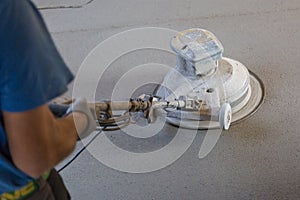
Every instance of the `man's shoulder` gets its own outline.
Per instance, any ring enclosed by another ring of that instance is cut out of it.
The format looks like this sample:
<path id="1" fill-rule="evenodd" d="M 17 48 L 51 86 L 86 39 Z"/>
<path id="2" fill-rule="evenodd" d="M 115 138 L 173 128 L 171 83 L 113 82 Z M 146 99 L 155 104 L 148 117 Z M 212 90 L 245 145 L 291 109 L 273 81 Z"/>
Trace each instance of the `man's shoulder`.
<path id="1" fill-rule="evenodd" d="M 7 10 L 8 7 L 12 5 L 15 0 L 1 0 L 0 3 L 0 13 L 1 13 L 6 10 Z"/>
<path id="2" fill-rule="evenodd" d="M 3 11 L 14 11 L 10 9 L 17 6 L 18 6 L 22 8 L 23 7 L 25 6 L 23 5 L 29 5 L 33 2 L 29 0 L 1 0 L 0 3 L 0 12 Z"/>
<path id="3" fill-rule="evenodd" d="M 22 9 L 27 7 L 31 1 L 29 0 L 1 0 L 0 3 L 0 15 L 4 15 L 3 14 L 7 17 L 9 16 L 8 13 L 17 12 L 21 11 L 19 10 L 20 8 Z"/>

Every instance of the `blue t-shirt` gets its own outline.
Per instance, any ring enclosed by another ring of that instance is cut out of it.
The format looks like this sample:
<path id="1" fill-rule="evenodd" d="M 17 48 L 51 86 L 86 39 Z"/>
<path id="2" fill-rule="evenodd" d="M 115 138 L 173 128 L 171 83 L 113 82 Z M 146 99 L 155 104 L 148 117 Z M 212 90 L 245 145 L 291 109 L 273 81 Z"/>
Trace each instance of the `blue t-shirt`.
<path id="1" fill-rule="evenodd" d="M 73 76 L 59 54 L 44 23 L 40 14 L 30 0 L 1 0 L 0 3 L 0 95 L 0 194 L 18 189 L 27 184 L 32 178 L 16 168 L 12 161 L 8 145 L 7 138 L 3 124 L 2 111 L 16 112 L 20 112 L 32 109 L 42 105 L 48 102 L 52 99 L 67 91 L 67 84 L 72 81 Z"/>

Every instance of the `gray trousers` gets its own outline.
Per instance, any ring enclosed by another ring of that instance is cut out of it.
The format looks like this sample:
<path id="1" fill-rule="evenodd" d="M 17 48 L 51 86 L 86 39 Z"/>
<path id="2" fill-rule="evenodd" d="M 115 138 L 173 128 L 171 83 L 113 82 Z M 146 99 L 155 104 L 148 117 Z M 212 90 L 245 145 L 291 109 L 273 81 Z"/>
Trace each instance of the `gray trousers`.
<path id="1" fill-rule="evenodd" d="M 38 179 L 37 182 L 40 188 L 27 198 L 24 200 L 67 200 L 71 199 L 69 193 L 66 188 L 61 177 L 56 171 L 54 168 L 53 170 L 51 170 L 50 174 L 47 180 L 44 180 L 41 178 Z"/>

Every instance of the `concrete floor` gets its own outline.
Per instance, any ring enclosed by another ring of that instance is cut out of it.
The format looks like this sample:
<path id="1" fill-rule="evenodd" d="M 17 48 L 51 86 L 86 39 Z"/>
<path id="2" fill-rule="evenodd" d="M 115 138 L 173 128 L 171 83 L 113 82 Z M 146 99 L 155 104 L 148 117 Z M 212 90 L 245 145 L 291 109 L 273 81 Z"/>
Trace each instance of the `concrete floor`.
<path id="1" fill-rule="evenodd" d="M 299 79 L 300 75 L 300 65 L 298 59 L 300 55 L 300 5 L 299 0 L 232 0 L 223 1 L 217 0 L 203 1 L 191 0 L 186 1 L 174 0 L 158 0 L 146 1 L 126 0 L 122 1 L 116 0 L 105 1 L 97 0 L 92 1 L 76 0 L 54 1 L 36 0 L 37 4 L 43 8 L 42 13 L 60 51 L 75 74 L 83 60 L 92 49 L 100 42 L 116 33 L 134 28 L 149 26 L 171 28 L 179 31 L 193 27 L 199 27 L 207 29 L 215 33 L 225 47 L 224 55 L 239 60 L 262 79 L 266 88 L 266 99 L 260 110 L 251 118 L 239 124 L 232 126 L 229 131 L 223 132 L 217 144 L 207 157 L 201 160 L 196 157 L 205 133 L 199 132 L 189 149 L 178 160 L 168 167 L 151 173 L 139 174 L 124 173 L 111 169 L 95 159 L 88 151 L 84 151 L 70 166 L 61 172 L 73 199 L 172 199 L 300 199 L 300 125 L 299 121 L 300 97 Z M 117 73 L 112 73 L 108 78 L 112 80 Z M 58 7 L 55 9 L 44 9 L 50 6 Z M 57 8 L 70 6 L 78 8 Z M 146 145 L 151 149 L 151 142 Z"/>

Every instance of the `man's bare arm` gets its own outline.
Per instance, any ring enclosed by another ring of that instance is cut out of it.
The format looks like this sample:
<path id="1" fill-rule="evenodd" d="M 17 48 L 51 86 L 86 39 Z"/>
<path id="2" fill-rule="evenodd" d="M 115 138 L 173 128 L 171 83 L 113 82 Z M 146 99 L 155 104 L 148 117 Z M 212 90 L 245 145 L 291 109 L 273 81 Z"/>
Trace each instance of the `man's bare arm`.
<path id="1" fill-rule="evenodd" d="M 76 141 L 78 137 L 73 117 L 80 120 L 87 120 L 83 114 L 79 113 L 71 114 L 64 118 L 58 119 L 55 118 L 46 104 L 35 109 L 29 111 L 16 113 L 10 112 L 3 112 L 5 128 L 7 134 L 9 147 L 14 164 L 20 169 L 32 177 L 37 177 L 46 171 L 52 168 L 72 152 L 75 146 Z"/>

